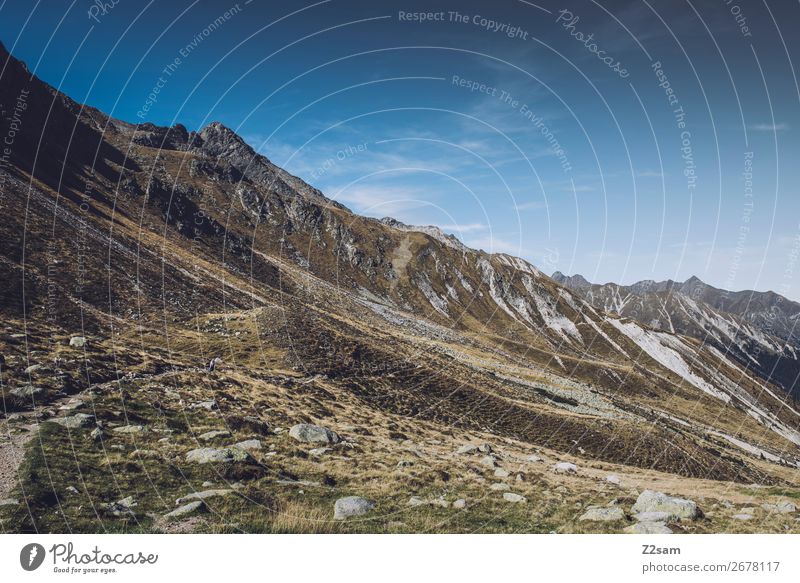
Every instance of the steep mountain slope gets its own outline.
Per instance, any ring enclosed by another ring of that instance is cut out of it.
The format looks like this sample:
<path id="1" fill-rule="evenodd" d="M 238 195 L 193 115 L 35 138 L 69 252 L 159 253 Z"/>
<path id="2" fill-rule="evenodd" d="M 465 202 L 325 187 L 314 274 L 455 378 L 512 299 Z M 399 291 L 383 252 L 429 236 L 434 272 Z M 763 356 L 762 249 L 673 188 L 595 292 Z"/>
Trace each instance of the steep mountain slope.
<path id="1" fill-rule="evenodd" d="M 625 287 L 612 283 L 592 284 L 580 275 L 568 277 L 556 271 L 552 277 L 556 281 L 575 291 L 599 309 L 629 317 L 656 329 L 688 336 L 710 345 L 766 381 L 779 386 L 796 398 L 800 393 L 800 341 L 796 324 L 800 315 L 800 305 L 772 292 L 756 292 L 752 291 L 732 292 L 711 287 L 695 276 L 682 283 L 670 280 L 662 282 L 642 281 Z"/>
<path id="2" fill-rule="evenodd" d="M 800 452 L 800 415 L 773 383 L 763 381 L 707 343 L 608 314 L 519 258 L 469 249 L 436 229 L 359 217 L 258 154 L 231 130 L 216 122 L 192 133 L 182 126 L 132 125 L 76 103 L 35 78 L 0 46 L 0 107 L 20 114 L 4 118 L 0 133 L 15 135 L 1 167 L 0 276 L 3 280 L 2 395 L 6 427 L 38 431 L 13 492 L 27 503 L 5 518 L 12 530 L 75 529 L 155 527 L 154 517 L 186 487 L 223 479 L 239 483 L 250 500 L 275 508 L 304 501 L 285 497 L 284 486 L 324 487 L 325 496 L 368 489 L 391 509 L 405 496 L 458 486 L 473 492 L 484 488 L 496 468 L 460 462 L 443 450 L 476 438 L 506 445 L 506 463 L 533 447 L 549 460 L 571 458 L 600 472 L 610 468 L 649 480 L 677 475 L 697 480 L 794 488 Z M 216 478 L 195 468 L 187 450 L 216 440 L 256 438 L 270 449 L 249 454 L 247 465 L 227 464 Z M 333 425 L 348 438 L 334 453 L 304 451 L 271 429 L 311 421 Z M 408 454 L 416 457 L 419 468 L 401 476 L 390 494 L 377 487 Z M 598 487 L 593 473 L 564 486 L 587 505 Z M 533 498 L 538 484 L 548 482 L 541 469 L 529 468 L 515 486 Z M 138 511 L 113 506 L 131 488 L 141 503 Z M 65 488 L 83 483 L 86 498 L 65 496 Z M 204 365 L 217 356 L 225 363 L 211 373 Z M 536 529 L 553 529 L 550 516 L 538 519 Z M 489 500 L 482 516 L 493 516 L 497 502 Z M 557 527 L 574 528 L 574 516 Z"/>

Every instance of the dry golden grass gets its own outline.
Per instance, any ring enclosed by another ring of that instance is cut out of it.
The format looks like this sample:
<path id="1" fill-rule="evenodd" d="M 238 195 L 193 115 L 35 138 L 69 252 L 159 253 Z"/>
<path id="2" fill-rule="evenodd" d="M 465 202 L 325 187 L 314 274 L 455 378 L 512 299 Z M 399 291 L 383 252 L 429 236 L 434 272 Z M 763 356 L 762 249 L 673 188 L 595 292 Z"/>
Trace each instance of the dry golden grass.
<path id="1" fill-rule="evenodd" d="M 341 524 L 333 520 L 330 512 L 317 507 L 310 507 L 297 502 L 290 501 L 283 503 L 275 514 L 270 524 L 270 531 L 274 534 L 335 534 L 341 532 Z"/>

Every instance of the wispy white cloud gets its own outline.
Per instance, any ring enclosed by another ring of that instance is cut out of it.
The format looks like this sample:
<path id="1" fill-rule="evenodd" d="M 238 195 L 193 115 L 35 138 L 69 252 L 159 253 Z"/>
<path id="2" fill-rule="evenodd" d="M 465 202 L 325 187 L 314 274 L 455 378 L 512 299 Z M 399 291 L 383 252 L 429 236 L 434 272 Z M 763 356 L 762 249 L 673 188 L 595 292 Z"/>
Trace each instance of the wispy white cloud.
<path id="1" fill-rule="evenodd" d="M 770 132 L 785 131 L 789 129 L 789 124 L 781 122 L 783 123 L 777 123 L 777 124 L 763 123 L 749 125 L 748 128 L 749 130 L 759 132 Z"/>
<path id="2" fill-rule="evenodd" d="M 644 170 L 636 172 L 636 176 L 640 178 L 661 178 L 665 176 L 665 174 L 659 171 L 651 170 Z"/>
<path id="3" fill-rule="evenodd" d="M 464 243 L 470 247 L 478 249 L 482 249 L 490 253 L 506 253 L 517 256 L 522 255 L 522 246 L 520 242 L 515 243 L 511 241 L 490 233 L 485 233 L 487 234 L 465 238 Z"/>
<path id="4" fill-rule="evenodd" d="M 483 231 L 488 229 L 487 225 L 480 223 L 468 223 L 466 224 L 442 224 L 436 225 L 441 229 L 446 232 L 456 233 L 454 234 L 469 233 L 479 231 Z"/>
<path id="5" fill-rule="evenodd" d="M 330 189 L 328 194 L 331 198 L 348 206 L 358 213 L 365 215 L 377 217 L 391 216 L 405 222 L 408 218 L 409 211 L 424 207 L 431 206 L 430 194 L 411 188 L 394 186 L 351 185 Z"/>
<path id="6" fill-rule="evenodd" d="M 562 190 L 566 192 L 584 193 L 589 192 L 593 192 L 596 190 L 594 187 L 586 185 L 575 185 L 574 189 L 572 185 L 562 188 Z"/>
<path id="7" fill-rule="evenodd" d="M 513 207 L 516 211 L 521 212 L 527 211 L 540 210 L 545 208 L 548 206 L 542 201 L 532 201 L 528 202 L 517 204 Z"/>

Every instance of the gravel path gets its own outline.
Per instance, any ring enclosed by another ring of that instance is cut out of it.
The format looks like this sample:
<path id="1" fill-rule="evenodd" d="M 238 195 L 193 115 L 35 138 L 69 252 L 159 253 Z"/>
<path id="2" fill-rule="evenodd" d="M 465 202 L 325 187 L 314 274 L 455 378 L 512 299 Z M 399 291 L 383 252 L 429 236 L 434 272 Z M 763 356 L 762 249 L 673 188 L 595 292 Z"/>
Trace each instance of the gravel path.
<path id="1" fill-rule="evenodd" d="M 24 458 L 25 446 L 36 434 L 36 425 L 9 425 L 7 421 L 1 421 L 0 426 L 0 500 L 11 497 L 11 492 L 18 486 L 17 471 Z M 17 428 L 24 428 L 28 430 L 19 432 Z M 10 431 L 13 426 L 14 432 Z"/>

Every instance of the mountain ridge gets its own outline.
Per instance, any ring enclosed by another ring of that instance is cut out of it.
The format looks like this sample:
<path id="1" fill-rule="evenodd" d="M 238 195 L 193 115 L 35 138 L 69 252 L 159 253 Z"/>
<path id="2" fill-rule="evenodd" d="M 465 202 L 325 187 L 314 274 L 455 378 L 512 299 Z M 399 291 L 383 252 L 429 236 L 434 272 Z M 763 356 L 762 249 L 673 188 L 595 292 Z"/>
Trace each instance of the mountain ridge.
<path id="1" fill-rule="evenodd" d="M 684 282 L 646 280 L 625 286 L 612 283 L 592 284 L 580 275 L 569 277 L 559 272 L 553 272 L 553 279 L 580 293 L 597 307 L 631 317 L 655 328 L 676 331 L 704 342 L 709 341 L 725 353 L 731 353 L 736 360 L 747 367 L 755 364 L 755 371 L 763 379 L 780 384 L 784 390 L 795 396 L 800 388 L 800 365 L 796 356 L 800 350 L 800 330 L 796 326 L 800 311 L 800 304 L 772 292 L 757 292 L 750 290 L 735 292 L 713 287 L 693 275 Z"/>

